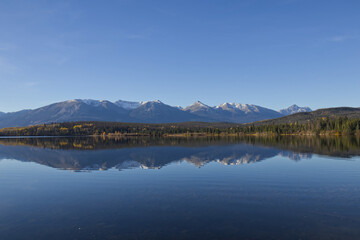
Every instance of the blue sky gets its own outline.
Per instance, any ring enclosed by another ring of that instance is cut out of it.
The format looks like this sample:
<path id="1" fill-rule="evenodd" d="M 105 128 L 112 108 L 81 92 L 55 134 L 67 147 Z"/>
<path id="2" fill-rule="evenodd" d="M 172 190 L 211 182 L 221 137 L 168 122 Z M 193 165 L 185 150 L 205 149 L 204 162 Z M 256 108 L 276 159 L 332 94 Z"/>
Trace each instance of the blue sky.
<path id="1" fill-rule="evenodd" d="M 107 1 L 33 1 L 1 0 L 0 5 L 0 82 L 1 86 L 0 111 L 15 111 L 26 108 L 34 108 L 58 101 L 77 98 L 85 98 L 115 100 L 160 100 L 171 105 L 185 106 L 199 100 L 211 106 L 225 102 L 251 103 L 275 109 L 284 108 L 294 103 L 315 109 L 324 107 L 343 106 L 360 107 L 360 0 L 236 0 L 179 0 L 151 1 L 129 0 Z"/>

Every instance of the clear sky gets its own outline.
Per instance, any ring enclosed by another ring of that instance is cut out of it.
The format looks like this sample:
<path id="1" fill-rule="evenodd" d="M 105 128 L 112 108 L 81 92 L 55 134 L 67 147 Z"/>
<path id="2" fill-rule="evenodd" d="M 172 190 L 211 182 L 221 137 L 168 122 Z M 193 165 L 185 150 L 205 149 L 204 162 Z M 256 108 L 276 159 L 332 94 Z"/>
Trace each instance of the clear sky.
<path id="1" fill-rule="evenodd" d="M 285 108 L 294 103 L 315 109 L 324 107 L 343 106 L 360 107 L 360 0 L 163 0 L 74 1 L 1 0 L 0 5 L 0 111 L 15 111 L 27 108 L 34 108 L 58 101 L 80 98 L 115 100 L 120 99 L 137 101 L 158 99 L 168 104 L 185 106 L 199 100 L 209 105 L 217 105 L 224 102 L 251 103 L 275 109 Z"/>

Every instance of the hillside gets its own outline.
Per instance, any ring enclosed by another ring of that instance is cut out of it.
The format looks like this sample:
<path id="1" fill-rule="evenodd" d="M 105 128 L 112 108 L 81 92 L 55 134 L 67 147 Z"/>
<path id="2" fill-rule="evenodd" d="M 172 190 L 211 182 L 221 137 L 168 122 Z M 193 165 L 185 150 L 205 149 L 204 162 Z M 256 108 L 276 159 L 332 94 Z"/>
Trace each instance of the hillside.
<path id="1" fill-rule="evenodd" d="M 272 125 L 285 124 L 296 123 L 303 124 L 309 122 L 315 121 L 317 119 L 323 118 L 327 118 L 327 117 L 332 119 L 340 117 L 355 118 L 360 118 L 360 108 L 342 107 L 338 107 L 336 108 L 329 108 L 316 110 L 312 112 L 301 112 L 286 116 L 274 119 L 269 120 L 265 120 L 252 123 L 253 124 L 257 126 L 262 125 Z"/>

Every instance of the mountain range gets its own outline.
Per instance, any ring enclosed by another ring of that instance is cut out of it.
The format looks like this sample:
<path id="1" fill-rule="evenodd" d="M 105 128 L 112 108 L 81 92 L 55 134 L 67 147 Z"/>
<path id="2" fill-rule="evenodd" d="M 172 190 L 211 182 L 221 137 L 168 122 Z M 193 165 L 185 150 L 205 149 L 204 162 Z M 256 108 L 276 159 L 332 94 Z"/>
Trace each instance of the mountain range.
<path id="1" fill-rule="evenodd" d="M 225 103 L 212 107 L 198 101 L 191 105 L 184 108 L 172 106 L 166 104 L 158 100 L 154 101 L 133 102 L 120 100 L 113 102 L 105 100 L 79 99 L 75 99 L 56 103 L 35 109 L 8 113 L 0 113 L 0 128 L 26 126 L 48 123 L 78 121 L 102 121 L 125 122 L 150 123 L 169 123 L 193 121 L 210 122 L 220 122 L 247 123 L 257 121 L 282 117 L 286 115 L 298 112 L 308 112 L 312 109 L 305 107 L 303 108 L 293 105 L 287 109 L 277 111 L 259 106 L 250 104 L 230 103 Z"/>

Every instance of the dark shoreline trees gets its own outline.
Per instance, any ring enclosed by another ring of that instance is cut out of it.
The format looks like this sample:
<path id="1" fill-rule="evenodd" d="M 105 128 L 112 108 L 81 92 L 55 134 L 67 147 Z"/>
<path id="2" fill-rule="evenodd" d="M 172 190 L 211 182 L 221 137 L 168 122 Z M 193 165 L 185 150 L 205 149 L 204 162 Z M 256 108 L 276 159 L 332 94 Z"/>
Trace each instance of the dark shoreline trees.
<path id="1" fill-rule="evenodd" d="M 297 122 L 281 124 L 267 124 L 261 125 L 261 123 L 246 124 L 216 123 L 187 122 L 183 123 L 152 124 L 134 123 L 104 122 L 70 122 L 45 124 L 26 127 L 6 128 L 0 130 L 0 136 L 77 136 L 100 135 L 114 135 L 118 136 L 125 135 L 159 136 L 188 135 L 240 135 L 244 134 L 289 135 L 360 135 L 360 119 L 343 117 L 333 118 L 325 117 L 327 118 L 319 118 L 313 121 L 309 121 L 301 124 Z"/>

